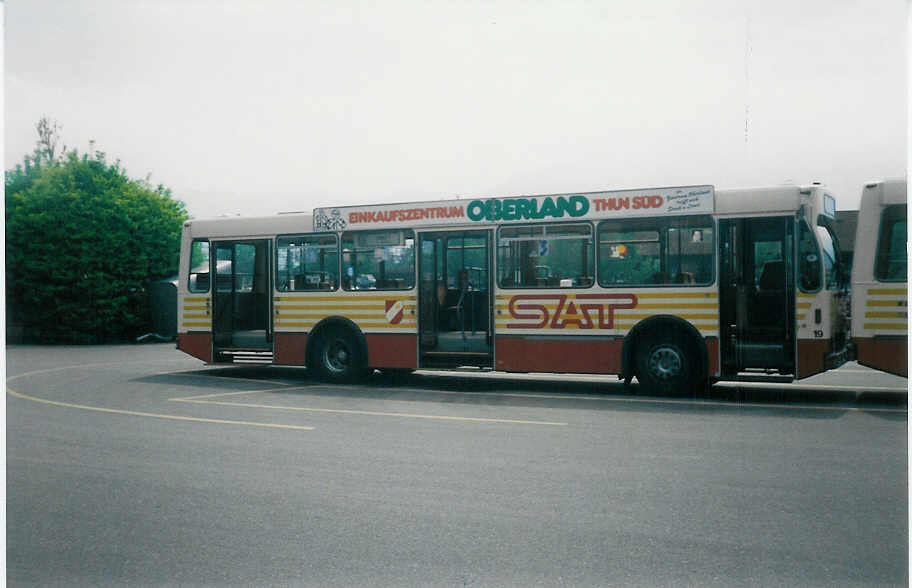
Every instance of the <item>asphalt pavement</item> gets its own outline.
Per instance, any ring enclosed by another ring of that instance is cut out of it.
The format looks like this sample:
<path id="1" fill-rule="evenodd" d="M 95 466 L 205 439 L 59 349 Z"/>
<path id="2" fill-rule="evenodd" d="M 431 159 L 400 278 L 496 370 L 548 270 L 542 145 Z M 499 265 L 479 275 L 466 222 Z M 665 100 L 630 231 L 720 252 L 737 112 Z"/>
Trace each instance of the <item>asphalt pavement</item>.
<path id="1" fill-rule="evenodd" d="M 396 381 L 376 374 L 359 385 L 329 385 L 311 380 L 304 369 L 206 367 L 167 345 L 11 348 L 7 356 L 7 574 L 11 586 L 239 585 L 324 586 L 884 585 L 908 583 L 907 381 L 852 365 L 793 385 L 720 385 L 699 398 L 647 398 L 609 378 L 424 372 Z"/>

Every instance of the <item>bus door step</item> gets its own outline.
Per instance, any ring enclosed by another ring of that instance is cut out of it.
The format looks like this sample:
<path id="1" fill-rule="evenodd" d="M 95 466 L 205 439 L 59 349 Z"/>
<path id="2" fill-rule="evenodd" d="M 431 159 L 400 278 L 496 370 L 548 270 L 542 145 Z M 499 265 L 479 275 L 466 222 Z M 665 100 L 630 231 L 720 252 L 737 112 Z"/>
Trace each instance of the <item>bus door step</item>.
<path id="1" fill-rule="evenodd" d="M 490 352 L 460 351 L 426 351 L 422 354 L 429 356 L 441 356 L 439 357 L 448 356 L 473 357 L 486 357 L 490 356 Z"/>
<path id="2" fill-rule="evenodd" d="M 793 377 L 788 375 L 748 373 L 740 373 L 736 375 L 720 378 L 720 381 L 745 382 L 785 383 L 789 383 L 795 380 Z"/>
<path id="3" fill-rule="evenodd" d="M 219 351 L 220 358 L 236 364 L 254 364 L 265 365 L 272 364 L 274 359 L 272 351 L 240 350 L 232 350 L 228 351 Z"/>

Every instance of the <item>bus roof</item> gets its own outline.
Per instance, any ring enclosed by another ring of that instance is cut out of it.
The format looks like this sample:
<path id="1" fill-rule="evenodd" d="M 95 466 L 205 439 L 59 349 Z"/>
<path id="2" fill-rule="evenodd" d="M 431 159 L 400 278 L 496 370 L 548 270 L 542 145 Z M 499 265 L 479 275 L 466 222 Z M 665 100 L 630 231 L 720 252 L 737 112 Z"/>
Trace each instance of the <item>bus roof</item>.
<path id="1" fill-rule="evenodd" d="M 880 205 L 905 204 L 907 201 L 907 182 L 906 178 L 893 178 L 880 181 L 870 182 L 865 185 L 863 193 L 863 199 L 871 197 L 866 194 L 873 193 L 878 195 Z"/>
<path id="2" fill-rule="evenodd" d="M 269 216 L 250 217 L 236 216 L 185 221 L 184 227 L 193 236 L 213 238 L 252 237 L 282 234 L 307 233 L 313 231 L 313 216 L 309 213 L 289 213 Z"/>
<path id="3" fill-rule="evenodd" d="M 829 195 L 825 187 L 818 184 L 800 186 L 794 185 L 752 188 L 728 189 L 717 191 L 716 205 L 716 213 L 720 215 L 740 215 L 750 213 L 757 214 L 792 213 L 798 210 L 801 205 L 809 201 L 818 208 L 818 213 L 823 213 L 825 195 Z"/>
<path id="4" fill-rule="evenodd" d="M 216 238 L 251 237 L 352 229 L 369 229 L 500 223 L 578 220 L 690 214 L 706 214 L 731 215 L 793 213 L 803 204 L 811 204 L 817 214 L 827 214 L 825 200 L 833 200 L 823 186 L 816 184 L 717 190 L 710 185 L 509 197 L 316 208 L 312 214 L 300 212 L 253 217 L 235 216 L 186 221 L 185 226 L 192 236 Z M 901 197 L 905 200 L 904 182 Z M 890 195 L 899 189 L 890 188 Z"/>

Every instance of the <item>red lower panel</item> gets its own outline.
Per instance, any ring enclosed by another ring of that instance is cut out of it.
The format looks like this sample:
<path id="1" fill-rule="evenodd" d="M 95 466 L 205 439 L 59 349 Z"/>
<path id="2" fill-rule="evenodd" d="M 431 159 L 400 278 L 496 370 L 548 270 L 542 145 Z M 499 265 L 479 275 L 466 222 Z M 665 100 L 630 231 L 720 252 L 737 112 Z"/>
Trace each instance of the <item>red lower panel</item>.
<path id="1" fill-rule="evenodd" d="M 306 350 L 307 334 L 302 334 L 276 333 L 274 337 L 274 363 L 277 365 L 301 366 L 306 365 Z"/>
<path id="2" fill-rule="evenodd" d="M 368 350 L 368 363 L 370 367 L 381 368 L 407 368 L 412 369 L 417 368 L 417 335 L 413 334 L 407 335 L 365 334 Z"/>
<path id="3" fill-rule="evenodd" d="M 178 349 L 192 356 L 200 359 L 208 363 L 212 361 L 212 342 L 210 333 L 179 333 L 178 336 L 177 349 Z"/>
<path id="4" fill-rule="evenodd" d="M 830 347 L 830 339 L 819 339 L 803 340 L 799 339 L 797 345 L 798 364 L 796 377 L 800 379 L 825 371 L 825 357 Z"/>
<path id="5" fill-rule="evenodd" d="M 514 337 L 496 337 L 496 369 L 506 371 L 531 372 L 601 373 L 616 374 L 621 372 L 621 352 L 624 340 L 598 341 L 543 339 L 530 339 Z"/>
<path id="6" fill-rule="evenodd" d="M 705 341 L 707 349 L 708 373 L 712 376 L 718 377 L 720 374 L 720 363 L 719 340 L 715 337 L 707 337 Z"/>
<path id="7" fill-rule="evenodd" d="M 908 353 L 907 349 L 908 343 L 907 338 L 855 338 L 858 362 L 863 365 L 908 378 Z"/>

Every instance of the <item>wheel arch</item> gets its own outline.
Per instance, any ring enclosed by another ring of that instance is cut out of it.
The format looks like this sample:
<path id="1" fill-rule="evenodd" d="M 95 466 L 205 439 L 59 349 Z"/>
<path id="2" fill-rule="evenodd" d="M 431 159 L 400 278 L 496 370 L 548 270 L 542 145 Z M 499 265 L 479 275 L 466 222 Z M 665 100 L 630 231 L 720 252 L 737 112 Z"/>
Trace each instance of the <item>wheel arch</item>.
<path id="1" fill-rule="evenodd" d="M 708 351 L 705 339 L 699 332 L 693 324 L 679 317 L 671 315 L 655 315 L 638 322 L 625 337 L 622 349 L 622 371 L 621 378 L 628 382 L 635 375 L 635 371 L 637 346 L 652 333 L 671 330 L 675 330 L 684 334 L 698 354 L 700 378 L 708 378 Z"/>
<path id="2" fill-rule="evenodd" d="M 353 334 L 365 361 L 367 365 L 368 351 L 366 339 L 360 328 L 352 321 L 346 317 L 338 316 L 331 316 L 323 319 L 315 325 L 313 329 L 308 333 L 305 352 L 305 361 L 306 365 L 310 366 L 314 364 L 314 355 L 318 348 L 318 342 L 324 333 L 333 328 L 341 328 L 347 330 Z"/>

